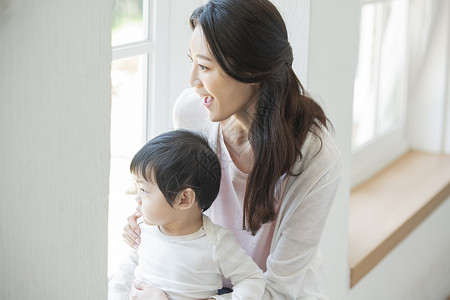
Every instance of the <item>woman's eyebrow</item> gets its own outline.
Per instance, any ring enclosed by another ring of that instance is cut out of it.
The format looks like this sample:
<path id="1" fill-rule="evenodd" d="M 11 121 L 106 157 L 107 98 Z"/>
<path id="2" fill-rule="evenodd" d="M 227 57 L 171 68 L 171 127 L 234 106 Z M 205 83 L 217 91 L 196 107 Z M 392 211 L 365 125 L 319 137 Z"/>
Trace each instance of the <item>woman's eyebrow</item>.
<path id="1" fill-rule="evenodd" d="M 203 54 L 199 54 L 195 55 L 196 58 L 200 58 L 211 62 L 214 62 L 213 59 L 210 58 L 210 57 L 202 55 Z"/>

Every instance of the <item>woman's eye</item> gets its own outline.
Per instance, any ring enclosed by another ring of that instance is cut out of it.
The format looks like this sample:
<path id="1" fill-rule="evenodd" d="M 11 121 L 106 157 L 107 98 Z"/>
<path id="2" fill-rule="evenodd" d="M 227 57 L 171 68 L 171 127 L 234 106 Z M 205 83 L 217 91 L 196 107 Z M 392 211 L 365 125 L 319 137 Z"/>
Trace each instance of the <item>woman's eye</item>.
<path id="1" fill-rule="evenodd" d="M 192 61 L 193 63 L 193 60 L 189 53 L 188 52 L 187 56 L 191 63 Z"/>
<path id="2" fill-rule="evenodd" d="M 139 189 L 141 193 L 146 194 L 147 192 L 142 188 Z"/>
<path id="3" fill-rule="evenodd" d="M 198 64 L 198 65 L 201 69 L 202 70 L 208 70 L 208 68 L 202 65 Z"/>

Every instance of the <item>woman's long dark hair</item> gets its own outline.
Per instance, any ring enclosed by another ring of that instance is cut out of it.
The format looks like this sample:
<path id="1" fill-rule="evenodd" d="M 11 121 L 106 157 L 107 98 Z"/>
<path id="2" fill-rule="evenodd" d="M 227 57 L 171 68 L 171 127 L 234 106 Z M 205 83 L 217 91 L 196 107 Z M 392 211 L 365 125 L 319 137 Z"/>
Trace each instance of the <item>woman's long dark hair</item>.
<path id="1" fill-rule="evenodd" d="M 283 174 L 293 175 L 292 168 L 299 157 L 302 158 L 301 150 L 309 131 L 314 132 L 314 127 L 327 126 L 328 120 L 320 106 L 307 95 L 292 68 L 293 56 L 284 21 L 275 6 L 269 0 L 212 0 L 192 13 L 190 21 L 192 29 L 200 25 L 213 56 L 224 71 L 235 80 L 247 83 L 259 83 L 260 87 L 257 102 L 257 107 L 249 133 L 249 141 L 255 156 L 255 163 L 248 178 L 244 200 L 243 227 L 255 234 L 263 224 L 274 220 L 276 216 L 276 185 Z"/>

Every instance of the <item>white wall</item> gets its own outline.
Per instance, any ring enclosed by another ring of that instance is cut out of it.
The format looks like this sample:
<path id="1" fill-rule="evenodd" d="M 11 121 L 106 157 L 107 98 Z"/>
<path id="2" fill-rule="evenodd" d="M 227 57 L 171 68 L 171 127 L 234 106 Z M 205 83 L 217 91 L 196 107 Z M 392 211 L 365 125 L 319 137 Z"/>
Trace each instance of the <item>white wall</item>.
<path id="1" fill-rule="evenodd" d="M 2 174 L 0 178 L 0 299 L 106 299 L 108 177 L 109 173 L 110 68 L 110 57 L 111 3 L 106 0 L 91 1 L 51 0 L 32 1 L 20 0 L 2 0 L 0 5 L 0 169 Z"/>
<path id="2" fill-rule="evenodd" d="M 344 165 L 344 172 L 340 187 L 328 220 L 326 226 L 321 245 L 323 260 L 324 280 L 331 299 L 347 299 L 349 287 L 349 272 L 347 260 L 348 252 L 348 219 L 350 187 L 352 113 L 353 83 L 355 75 L 358 51 L 359 25 L 359 9 L 355 1 L 311 0 L 308 70 L 308 82 L 307 89 L 314 97 L 323 103 L 325 110 L 334 126 L 335 130 L 335 139 L 343 157 Z"/>

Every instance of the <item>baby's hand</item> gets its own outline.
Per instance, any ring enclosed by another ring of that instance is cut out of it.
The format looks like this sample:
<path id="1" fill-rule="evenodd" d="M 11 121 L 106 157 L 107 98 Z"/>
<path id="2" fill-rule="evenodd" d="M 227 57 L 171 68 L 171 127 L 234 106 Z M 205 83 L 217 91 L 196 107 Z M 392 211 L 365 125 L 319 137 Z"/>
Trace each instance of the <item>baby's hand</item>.
<path id="1" fill-rule="evenodd" d="M 169 300 L 169 299 L 165 292 L 158 288 L 152 285 L 148 284 L 144 282 L 135 280 L 132 287 L 129 299 L 136 300 Z"/>

